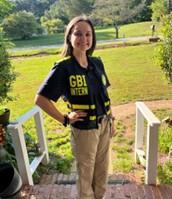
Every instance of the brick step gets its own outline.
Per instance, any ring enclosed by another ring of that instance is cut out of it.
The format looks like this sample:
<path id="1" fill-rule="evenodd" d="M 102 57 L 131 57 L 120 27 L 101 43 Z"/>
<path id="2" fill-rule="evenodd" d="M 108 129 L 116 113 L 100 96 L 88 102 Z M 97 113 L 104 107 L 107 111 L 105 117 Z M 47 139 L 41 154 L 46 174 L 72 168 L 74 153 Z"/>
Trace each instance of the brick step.
<path id="1" fill-rule="evenodd" d="M 38 183 L 42 185 L 55 184 L 59 184 L 67 185 L 67 184 L 71 185 L 76 184 L 77 175 L 76 172 L 73 172 L 68 175 L 60 173 L 58 173 L 51 175 L 44 174 L 41 179 L 40 183 Z M 130 174 L 131 175 L 129 175 L 118 173 L 119 174 L 115 174 L 109 175 L 108 182 L 108 184 L 126 184 L 135 182 L 135 177 Z"/>

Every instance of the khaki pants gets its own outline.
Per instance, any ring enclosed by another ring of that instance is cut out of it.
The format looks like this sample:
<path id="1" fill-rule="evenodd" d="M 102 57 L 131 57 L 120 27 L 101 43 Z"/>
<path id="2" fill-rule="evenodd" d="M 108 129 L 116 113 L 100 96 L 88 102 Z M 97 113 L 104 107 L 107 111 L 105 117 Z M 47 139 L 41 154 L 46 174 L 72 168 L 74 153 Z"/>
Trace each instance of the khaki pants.
<path id="1" fill-rule="evenodd" d="M 77 183 L 79 199 L 103 199 L 106 190 L 106 186 L 108 174 L 109 153 L 110 137 L 110 123 L 108 119 L 104 118 L 99 125 L 99 129 L 83 130 L 77 129 L 72 127 L 71 142 L 74 155 L 76 159 L 78 175 L 78 179 Z"/>

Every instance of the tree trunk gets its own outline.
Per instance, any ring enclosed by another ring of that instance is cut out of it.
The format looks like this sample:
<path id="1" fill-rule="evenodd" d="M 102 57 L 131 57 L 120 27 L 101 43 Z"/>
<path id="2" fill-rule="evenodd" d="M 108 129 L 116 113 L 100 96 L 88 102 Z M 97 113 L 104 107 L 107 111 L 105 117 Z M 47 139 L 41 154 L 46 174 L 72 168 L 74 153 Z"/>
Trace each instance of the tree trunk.
<path id="1" fill-rule="evenodd" d="M 115 30 L 115 38 L 118 39 L 119 37 L 119 28 L 117 24 L 114 24 Z"/>

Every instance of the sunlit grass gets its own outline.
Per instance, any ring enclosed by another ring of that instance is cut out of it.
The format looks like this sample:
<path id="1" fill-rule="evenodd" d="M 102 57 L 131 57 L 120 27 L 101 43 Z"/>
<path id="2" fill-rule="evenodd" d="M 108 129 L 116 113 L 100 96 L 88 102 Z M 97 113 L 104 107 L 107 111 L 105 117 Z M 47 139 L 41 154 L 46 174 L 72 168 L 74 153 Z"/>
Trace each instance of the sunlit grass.
<path id="1" fill-rule="evenodd" d="M 125 103 L 133 101 L 134 102 L 138 100 L 148 100 L 167 99 L 171 99 L 172 95 L 172 84 L 169 84 L 165 78 L 159 66 L 155 65 L 154 58 L 154 50 L 156 46 L 153 43 L 152 45 L 130 46 L 132 47 L 110 49 L 102 50 L 98 50 L 95 54 L 101 57 L 105 65 L 108 76 L 111 83 L 111 86 L 109 90 L 113 105 L 118 104 Z"/>
<path id="2" fill-rule="evenodd" d="M 109 89 L 110 97 L 112 101 L 112 105 L 120 104 L 138 100 L 172 99 L 172 85 L 168 83 L 159 67 L 155 65 L 153 59 L 155 44 L 150 45 L 133 46 L 122 48 L 112 48 L 100 50 L 96 50 L 94 55 L 101 57 L 105 65 L 105 68 L 111 84 Z M 58 55 L 49 55 L 45 56 L 42 56 L 12 59 L 11 61 L 18 75 L 13 87 L 11 94 L 16 97 L 16 101 L 8 102 L 7 106 L 11 109 L 11 120 L 14 120 L 34 106 L 34 97 L 41 83 L 55 62 L 62 58 Z M 64 169 L 69 168 L 72 161 L 72 155 L 69 143 L 70 132 L 66 128 L 65 132 L 63 125 L 55 121 L 45 114 L 44 113 L 45 128 L 47 136 L 49 140 L 48 144 L 50 153 L 53 160 L 59 160 L 53 166 L 61 171 L 64 165 Z M 115 145 L 113 147 L 115 152 L 117 150 L 117 161 L 114 165 L 114 170 L 119 171 L 120 167 L 122 171 L 129 172 L 133 167 L 133 162 L 131 155 L 132 140 L 126 140 L 123 134 L 125 130 L 123 125 L 119 124 L 117 128 L 119 133 L 114 140 Z M 66 106 L 61 100 L 56 104 L 63 113 L 67 112 Z M 34 135 L 33 127 L 34 128 L 30 122 L 26 127 L 26 131 Z M 118 148 L 119 143 L 127 143 L 123 149 Z M 57 136 L 63 133 L 67 136 L 63 139 Z M 64 146 L 58 144 L 58 139 L 60 139 Z"/>
<path id="3" fill-rule="evenodd" d="M 168 83 L 163 74 L 160 67 L 156 66 L 153 59 L 155 45 L 154 44 L 150 45 L 144 45 L 121 48 L 114 48 L 99 50 L 95 51 L 95 56 L 100 56 L 104 62 L 105 68 L 111 84 L 109 91 L 112 102 L 112 105 L 120 104 L 138 100 L 145 100 L 168 99 L 172 99 L 172 84 Z M 16 81 L 13 86 L 13 89 L 11 93 L 17 100 L 8 103 L 8 105 L 12 111 L 12 118 L 15 118 L 30 109 L 34 104 L 34 97 L 40 85 L 52 67 L 54 63 L 61 59 L 59 55 L 47 55 L 49 56 L 32 57 L 12 59 L 11 61 L 15 69 L 18 74 Z M 60 108 L 65 109 L 65 105 L 60 101 Z"/>

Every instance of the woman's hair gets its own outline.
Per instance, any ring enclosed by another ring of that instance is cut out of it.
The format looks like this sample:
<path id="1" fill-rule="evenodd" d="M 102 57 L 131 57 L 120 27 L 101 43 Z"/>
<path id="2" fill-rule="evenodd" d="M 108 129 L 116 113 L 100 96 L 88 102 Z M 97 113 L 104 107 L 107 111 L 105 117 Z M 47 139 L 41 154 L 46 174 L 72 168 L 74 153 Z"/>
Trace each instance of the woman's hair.
<path id="1" fill-rule="evenodd" d="M 78 16 L 72 19 L 69 23 L 66 28 L 64 40 L 64 45 L 62 53 L 61 53 L 63 57 L 72 56 L 73 50 L 73 48 L 70 41 L 70 37 L 72 32 L 73 27 L 79 22 L 83 21 L 89 24 L 92 30 L 93 39 L 91 48 L 86 51 L 87 55 L 91 55 L 93 52 L 95 48 L 96 44 L 96 37 L 94 28 L 92 23 L 89 18 L 88 18 L 84 15 L 80 15 L 82 16 Z"/>

